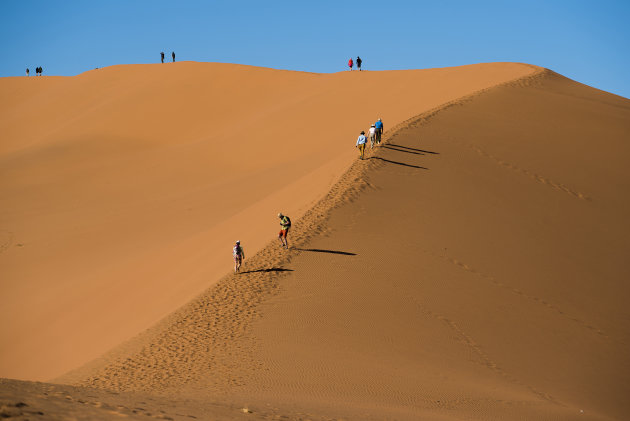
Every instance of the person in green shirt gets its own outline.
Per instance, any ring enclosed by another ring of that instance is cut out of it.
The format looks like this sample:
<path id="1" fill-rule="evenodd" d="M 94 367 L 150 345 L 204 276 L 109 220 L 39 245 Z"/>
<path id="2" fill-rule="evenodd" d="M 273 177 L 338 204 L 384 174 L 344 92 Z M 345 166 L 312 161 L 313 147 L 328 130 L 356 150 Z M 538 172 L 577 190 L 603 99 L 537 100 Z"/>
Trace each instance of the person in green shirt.
<path id="1" fill-rule="evenodd" d="M 288 249 L 288 242 L 287 238 L 288 232 L 291 227 L 291 221 L 289 217 L 279 213 L 278 216 L 280 219 L 281 230 L 279 233 L 278 237 L 281 243 L 281 246 Z"/>

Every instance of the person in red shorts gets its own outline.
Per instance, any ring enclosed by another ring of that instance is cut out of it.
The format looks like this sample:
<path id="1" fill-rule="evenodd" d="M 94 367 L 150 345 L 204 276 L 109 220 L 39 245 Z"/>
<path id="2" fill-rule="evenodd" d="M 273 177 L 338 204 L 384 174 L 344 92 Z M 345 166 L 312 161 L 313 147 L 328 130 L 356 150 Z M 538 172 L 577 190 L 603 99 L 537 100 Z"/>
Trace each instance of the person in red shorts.
<path id="1" fill-rule="evenodd" d="M 288 249 L 288 242 L 287 238 L 288 232 L 291 227 L 291 221 L 289 217 L 279 213 L 278 216 L 280 219 L 281 230 L 279 233 L 278 237 L 281 243 L 281 247 Z"/>

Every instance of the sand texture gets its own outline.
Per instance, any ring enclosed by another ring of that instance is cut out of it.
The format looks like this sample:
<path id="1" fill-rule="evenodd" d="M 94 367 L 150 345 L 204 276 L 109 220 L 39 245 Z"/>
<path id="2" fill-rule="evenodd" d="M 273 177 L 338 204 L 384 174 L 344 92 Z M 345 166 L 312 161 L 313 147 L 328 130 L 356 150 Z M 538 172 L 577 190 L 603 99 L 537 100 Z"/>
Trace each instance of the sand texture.
<path id="1" fill-rule="evenodd" d="M 360 131 L 381 116 L 389 127 L 456 98 L 535 71 L 533 66 L 509 63 L 484 64 L 454 68 L 404 71 L 319 74 L 285 71 L 230 64 L 181 62 L 162 65 L 127 65 L 94 70 L 75 77 L 0 78 L 0 247 L 0 294 L 8 298 L 0 308 L 0 318 L 12 322 L 0 324 L 0 337 L 11 339 L 0 343 L 0 376 L 31 380 L 48 380 L 93 359 L 145 329 L 198 295 L 232 269 L 231 245 L 240 238 L 249 257 L 264 246 L 278 229 L 276 214 L 280 210 L 297 219 L 329 190 L 355 158 L 354 143 Z M 374 86 L 383 91 L 374 99 Z"/>
<path id="2" fill-rule="evenodd" d="M 243 273 L 225 277 L 150 328 L 89 363 L 56 379 L 67 386 L 4 380 L 0 385 L 2 411 L 39 411 L 54 419 L 65 414 L 92 419 L 167 417 L 171 419 L 458 420 L 624 420 L 630 410 L 630 320 L 627 257 L 630 251 L 629 200 L 630 174 L 625 160 L 630 154 L 630 101 L 580 84 L 547 70 L 529 68 L 521 74 L 502 79 L 395 120 L 397 128 L 386 127 L 385 143 L 342 174 L 343 166 L 335 167 L 335 182 L 301 193 L 302 206 L 290 235 L 293 248 L 286 252 L 261 234 L 259 253 L 246 260 Z M 2 256 L 17 252 L 11 245 Z M 486 71 L 505 64 L 484 65 Z M 410 86 L 420 104 L 424 99 Z M 356 157 L 353 149 L 345 164 Z"/>

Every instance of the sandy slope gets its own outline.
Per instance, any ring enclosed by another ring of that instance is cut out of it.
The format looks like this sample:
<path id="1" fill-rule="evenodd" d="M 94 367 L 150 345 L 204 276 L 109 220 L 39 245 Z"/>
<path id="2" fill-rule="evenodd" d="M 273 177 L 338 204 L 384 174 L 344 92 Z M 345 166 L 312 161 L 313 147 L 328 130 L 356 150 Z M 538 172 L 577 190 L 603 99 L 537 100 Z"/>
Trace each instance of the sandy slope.
<path id="1" fill-rule="evenodd" d="M 406 71 L 314 74 L 232 65 L 182 62 L 173 64 L 118 66 L 91 71 L 75 77 L 0 78 L 0 242 L 0 293 L 5 298 L 0 309 L 0 376 L 27 379 L 48 379 L 88 361 L 144 329 L 197 295 L 231 269 L 230 245 L 241 238 L 249 255 L 262 247 L 276 233 L 278 209 L 297 218 L 322 196 L 355 157 L 353 145 L 359 131 L 381 116 L 387 127 L 461 96 L 535 71 L 532 66 L 506 63 L 473 65 L 455 68 Z"/>
<path id="2" fill-rule="evenodd" d="M 334 419 L 625 420 L 630 390 L 628 280 L 626 257 L 630 251 L 628 190 L 630 179 L 624 158 L 629 155 L 630 102 L 547 71 L 491 90 L 405 122 L 369 160 L 355 163 L 328 195 L 303 217 L 292 233 L 296 248 L 287 253 L 270 244 L 246 264 L 246 274 L 230 276 L 156 326 L 97 361 L 60 379 L 65 382 L 121 392 L 148 391 L 173 399 L 208 400 L 233 405 L 232 419 L 238 419 L 237 409 L 247 405 L 252 419 Z"/>
<path id="3" fill-rule="evenodd" d="M 468 419 L 624 419 L 628 411 L 630 365 L 627 256 L 630 249 L 627 194 L 630 179 L 624 157 L 630 156 L 630 101 L 585 87 L 551 73 L 527 86 L 512 86 L 490 91 L 461 106 L 455 106 L 395 136 L 381 157 L 389 160 L 366 175 L 370 188 L 353 203 L 334 212 L 327 224 L 330 234 L 310 242 L 305 248 L 351 252 L 357 256 L 306 251 L 288 267 L 294 271 L 282 281 L 283 292 L 265 305 L 262 319 L 255 324 L 252 335 L 260 341 L 253 360 L 263 362 L 245 388 L 283 402 L 296 395 L 304 398 L 302 404 L 325 408 L 332 413 L 348 406 L 366 411 L 381 419 L 393 416 L 417 420 L 421 416 Z"/>

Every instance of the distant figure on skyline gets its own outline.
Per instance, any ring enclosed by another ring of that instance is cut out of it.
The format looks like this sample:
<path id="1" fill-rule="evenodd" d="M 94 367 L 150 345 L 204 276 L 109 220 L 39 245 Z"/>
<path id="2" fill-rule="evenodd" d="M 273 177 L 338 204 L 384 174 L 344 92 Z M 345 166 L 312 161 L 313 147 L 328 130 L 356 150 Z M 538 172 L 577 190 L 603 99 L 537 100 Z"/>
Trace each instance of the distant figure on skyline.
<path id="1" fill-rule="evenodd" d="M 26 75 L 28 78 L 29 74 L 29 68 L 26 68 Z"/>
<path id="2" fill-rule="evenodd" d="M 164 59 L 165 55 L 164 52 L 161 52 L 161 63 L 164 63 Z"/>
<path id="3" fill-rule="evenodd" d="M 356 61 L 356 62 L 358 70 L 361 71 L 361 68 L 362 60 L 358 55 Z"/>
<path id="4" fill-rule="evenodd" d="M 360 135 L 357 140 L 356 145 L 356 146 L 359 150 L 360 159 L 363 160 L 364 158 L 365 144 L 366 146 L 367 139 L 364 131 L 361 131 Z"/>
<path id="5" fill-rule="evenodd" d="M 353 64 L 353 60 L 351 57 L 348 62 L 348 65 L 350 69 L 351 72 L 353 67 L 354 62 Z"/>
<path id="6" fill-rule="evenodd" d="M 172 61 L 175 62 L 175 52 L 172 52 L 171 56 L 172 54 Z"/>

